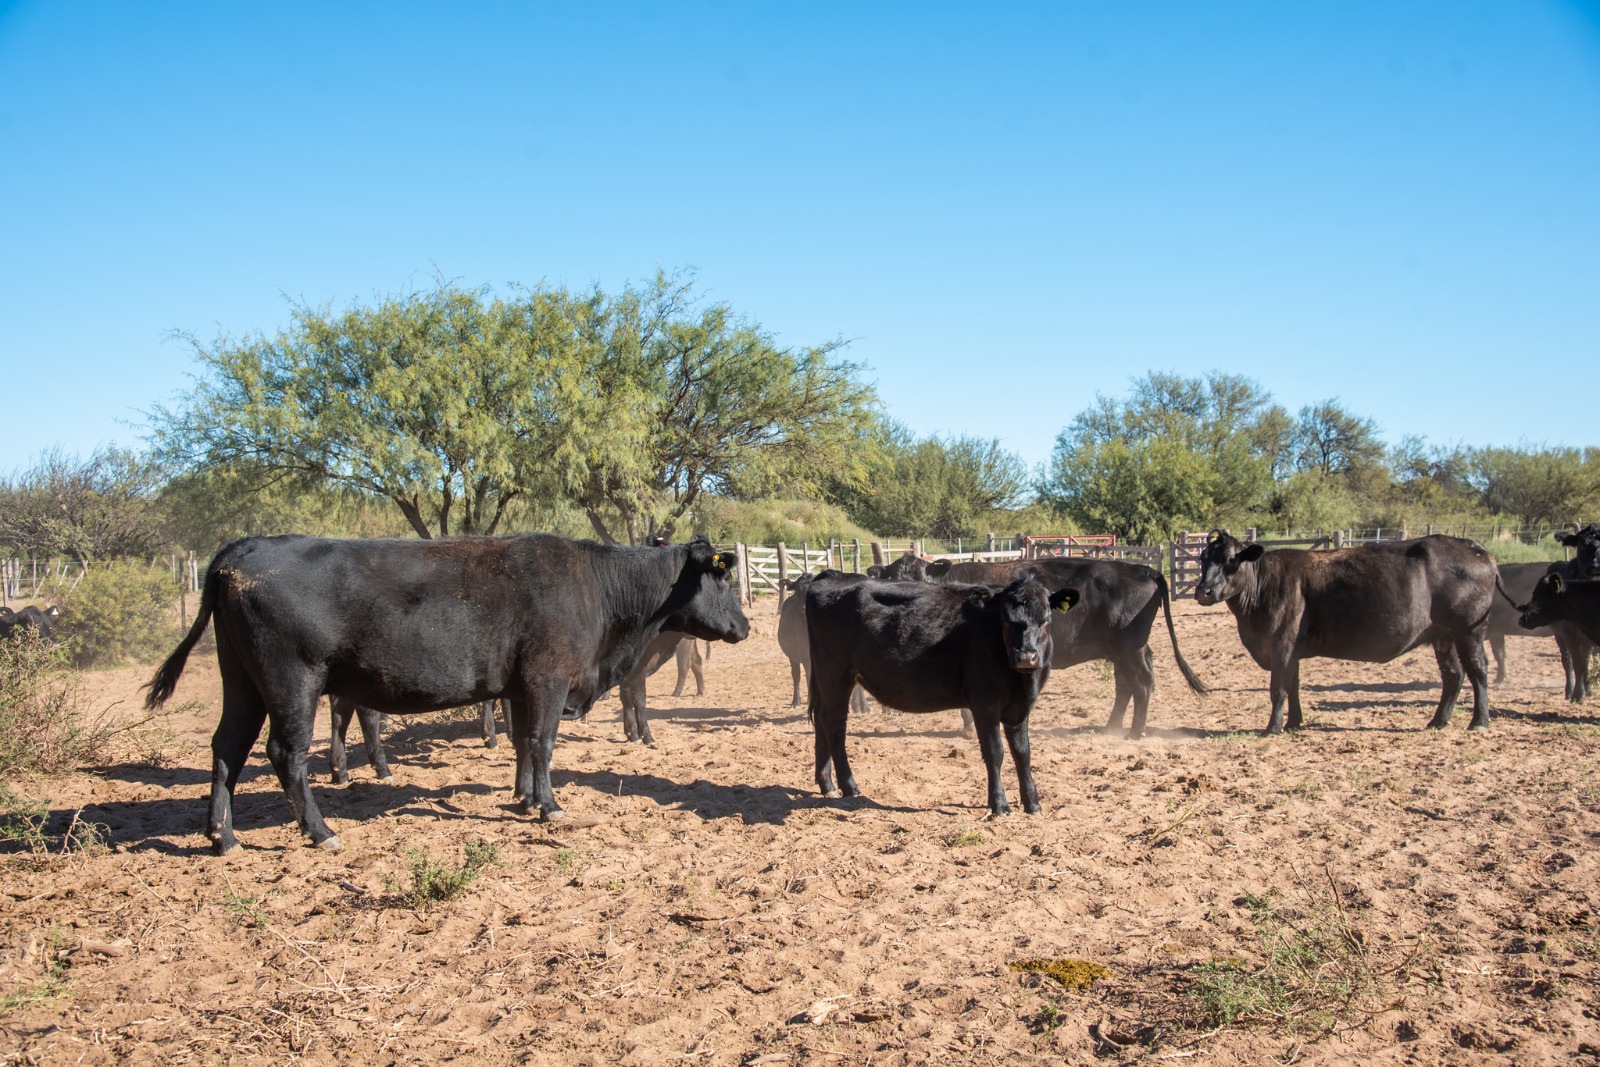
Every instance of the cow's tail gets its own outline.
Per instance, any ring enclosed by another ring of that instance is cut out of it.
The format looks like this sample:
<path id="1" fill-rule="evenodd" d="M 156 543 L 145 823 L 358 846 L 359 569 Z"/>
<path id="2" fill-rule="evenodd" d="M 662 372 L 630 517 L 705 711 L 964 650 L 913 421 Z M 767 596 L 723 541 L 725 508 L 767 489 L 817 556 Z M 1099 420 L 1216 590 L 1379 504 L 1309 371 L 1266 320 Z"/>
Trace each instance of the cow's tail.
<path id="1" fill-rule="evenodd" d="M 207 571 L 195 620 L 187 634 L 160 667 L 145 688 L 149 690 L 145 700 L 145 708 L 158 709 L 171 697 L 191 651 L 203 633 L 212 615 L 219 580 L 217 562 L 215 558 Z"/>
<path id="2" fill-rule="evenodd" d="M 1181 653 L 1179 647 L 1170 606 L 1170 599 L 1167 581 L 1159 571 L 1154 571 L 1160 593 L 1162 606 L 1175 660 L 1187 683 L 1194 692 L 1201 695 L 1209 694 L 1210 690 L 1196 675 Z"/>
<path id="3" fill-rule="evenodd" d="M 1495 584 L 1496 589 L 1500 594 L 1514 610 L 1520 612 L 1524 609 L 1524 605 L 1519 605 L 1509 594 L 1504 588 L 1497 568 L 1496 567 Z"/>

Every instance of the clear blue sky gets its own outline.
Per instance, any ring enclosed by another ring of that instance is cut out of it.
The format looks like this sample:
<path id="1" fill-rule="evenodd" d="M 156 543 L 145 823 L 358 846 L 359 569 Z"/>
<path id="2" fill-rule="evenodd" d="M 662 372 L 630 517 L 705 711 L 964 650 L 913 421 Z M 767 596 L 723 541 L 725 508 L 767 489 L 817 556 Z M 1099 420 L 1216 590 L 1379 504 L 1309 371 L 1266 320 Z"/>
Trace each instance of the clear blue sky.
<path id="1" fill-rule="evenodd" d="M 722 4 L 0 3 L 0 474 L 56 443 L 85 455 L 100 443 L 139 444 L 141 412 L 186 388 L 193 356 L 168 334 L 273 331 L 293 301 L 340 306 L 443 276 L 470 284 L 555 283 L 617 287 L 663 268 L 694 268 L 699 286 L 796 346 L 847 336 L 891 413 L 917 431 L 997 437 L 1031 463 L 1047 458 L 1056 433 L 1099 392 L 1116 395 L 1146 370 L 1250 375 L 1290 410 L 1335 395 L 1393 441 L 1414 432 L 1437 444 L 1600 444 L 1590 384 L 1600 356 L 1600 4 L 1545 0 L 1300 3 Z"/>

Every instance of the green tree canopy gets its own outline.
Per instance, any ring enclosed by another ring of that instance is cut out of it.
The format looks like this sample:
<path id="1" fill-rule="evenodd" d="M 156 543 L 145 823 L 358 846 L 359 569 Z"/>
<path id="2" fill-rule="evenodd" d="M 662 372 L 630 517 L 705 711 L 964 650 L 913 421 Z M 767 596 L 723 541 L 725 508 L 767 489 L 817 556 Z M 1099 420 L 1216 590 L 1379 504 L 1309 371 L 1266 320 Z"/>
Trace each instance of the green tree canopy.
<path id="1" fill-rule="evenodd" d="M 651 285 L 615 295 L 540 286 L 504 299 L 445 283 L 337 313 L 300 306 L 280 334 L 192 343 L 202 370 L 190 395 L 151 414 L 155 442 L 164 455 L 189 469 L 228 468 L 308 485 L 339 486 L 392 501 L 418 536 L 495 533 L 517 502 L 566 500 L 585 510 L 600 537 L 637 541 L 650 531 L 671 535 L 702 493 L 782 483 L 804 493 L 831 468 L 848 472 L 854 461 L 844 446 L 875 398 L 851 364 L 829 359 L 842 342 L 797 350 L 780 348 L 756 324 L 737 318 L 726 305 L 696 307 L 689 282 L 659 274 Z"/>
<path id="2" fill-rule="evenodd" d="M 1287 453 L 1291 427 L 1286 413 L 1257 384 L 1241 376 L 1213 372 L 1199 379 L 1154 372 L 1133 381 L 1128 400 L 1100 397 L 1061 431 L 1039 484 L 1039 497 L 1087 529 L 1139 541 L 1161 539 L 1183 530 L 1228 523 L 1263 505 L 1273 484 L 1274 469 Z"/>
<path id="3" fill-rule="evenodd" d="M 995 514 L 1021 506 L 1027 493 L 1027 470 L 1020 457 L 1004 449 L 997 439 L 931 436 L 920 440 L 902 425 L 885 422 L 875 440 L 867 483 L 854 492 L 835 490 L 854 520 L 874 531 L 889 536 L 929 536 L 947 540 L 976 537 L 988 521 L 992 530 Z"/>
<path id="4" fill-rule="evenodd" d="M 1547 448 L 1529 449 L 1486 448 L 1473 451 L 1471 477 L 1480 492 L 1483 506 L 1492 513 L 1514 514 L 1524 523 L 1571 521 L 1600 501 L 1600 466 L 1585 461 L 1585 455 L 1576 448 Z"/>

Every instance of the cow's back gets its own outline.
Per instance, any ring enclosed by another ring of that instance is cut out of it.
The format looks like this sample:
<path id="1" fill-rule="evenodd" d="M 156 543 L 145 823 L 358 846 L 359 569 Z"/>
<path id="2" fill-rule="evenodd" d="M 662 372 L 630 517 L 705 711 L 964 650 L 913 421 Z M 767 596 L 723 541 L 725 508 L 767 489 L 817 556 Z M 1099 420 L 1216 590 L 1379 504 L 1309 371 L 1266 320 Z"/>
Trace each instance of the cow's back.
<path id="1" fill-rule="evenodd" d="M 1481 547 L 1461 539 L 1436 536 L 1323 552 L 1290 549 L 1266 554 L 1260 562 L 1264 575 L 1257 610 L 1268 613 L 1271 629 L 1282 637 L 1294 637 L 1304 656 L 1324 656 L 1368 662 L 1385 662 L 1439 635 L 1465 633 L 1486 626 L 1494 587 L 1494 561 Z"/>

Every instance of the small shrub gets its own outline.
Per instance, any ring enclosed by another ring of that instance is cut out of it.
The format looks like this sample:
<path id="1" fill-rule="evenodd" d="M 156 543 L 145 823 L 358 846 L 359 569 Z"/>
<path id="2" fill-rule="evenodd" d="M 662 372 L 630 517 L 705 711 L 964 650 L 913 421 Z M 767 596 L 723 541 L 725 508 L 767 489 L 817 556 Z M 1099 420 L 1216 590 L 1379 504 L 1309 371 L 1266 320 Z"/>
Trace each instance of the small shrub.
<path id="1" fill-rule="evenodd" d="M 115 562 L 90 567 L 81 582 L 62 598 L 63 615 L 55 629 L 73 662 L 80 666 L 117 664 L 128 660 L 153 661 L 168 652 L 178 639 L 178 624 L 173 608 L 180 592 L 169 572 L 129 562 Z"/>
<path id="2" fill-rule="evenodd" d="M 31 633 L 0 642 L 0 775 L 24 771 L 47 773 L 66 769 L 85 757 L 92 757 L 104 743 L 101 732 L 85 724 L 79 710 L 77 676 L 65 668 L 65 654 L 59 647 L 49 645 Z"/>
<path id="3" fill-rule="evenodd" d="M 262 899 L 254 896 L 244 895 L 230 892 L 223 897 L 222 906 L 231 919 L 234 929 L 242 925 L 253 929 L 266 927 L 269 918 L 262 907 Z"/>
<path id="4" fill-rule="evenodd" d="M 1369 953 L 1366 940 L 1345 910 L 1330 879 L 1327 885 L 1301 885 L 1301 900 L 1294 906 L 1279 906 L 1271 892 L 1261 896 L 1245 893 L 1242 898 L 1256 931 L 1262 962 L 1253 965 L 1234 958 L 1216 959 L 1201 966 L 1190 993 L 1195 999 L 1200 1024 L 1207 1030 L 1229 1025 L 1266 1023 L 1297 1031 L 1328 1031 L 1346 1017 L 1380 1012 L 1387 980 L 1406 969 L 1416 958 L 1416 951 L 1394 966 L 1382 967 Z"/>
<path id="5" fill-rule="evenodd" d="M 35 859 L 76 854 L 93 856 L 104 853 L 108 848 L 109 833 L 103 825 L 86 821 L 82 817 L 82 809 L 74 813 L 67 827 L 59 834 L 48 833 L 46 829 L 49 817 L 47 803 L 31 800 L 0 783 L 0 852 L 23 852 L 31 854 Z"/>
<path id="6" fill-rule="evenodd" d="M 411 865 L 410 886 L 401 894 L 408 905 L 415 909 L 420 910 L 461 895 L 485 867 L 496 865 L 499 861 L 498 848 L 489 842 L 467 842 L 464 862 L 458 867 L 434 861 L 425 850 L 408 850 L 407 855 Z"/>
<path id="7" fill-rule="evenodd" d="M 0 641 L 0 776 L 18 773 L 53 773 L 105 760 L 121 750 L 123 742 L 133 743 L 139 756 L 154 756 L 159 738 L 149 730 L 155 722 L 192 707 L 191 703 L 124 721 L 113 715 L 114 704 L 94 714 L 84 711 L 79 675 L 66 665 L 66 651 L 29 634 Z"/>

